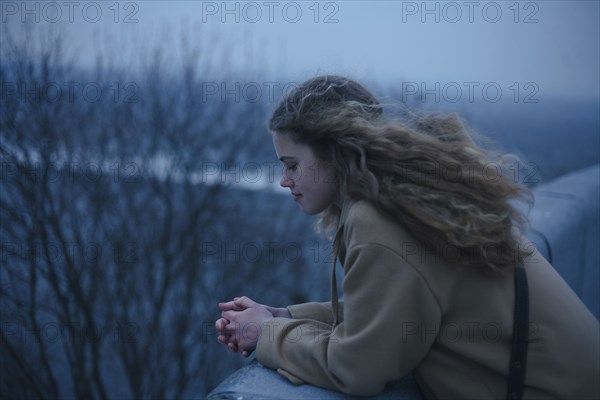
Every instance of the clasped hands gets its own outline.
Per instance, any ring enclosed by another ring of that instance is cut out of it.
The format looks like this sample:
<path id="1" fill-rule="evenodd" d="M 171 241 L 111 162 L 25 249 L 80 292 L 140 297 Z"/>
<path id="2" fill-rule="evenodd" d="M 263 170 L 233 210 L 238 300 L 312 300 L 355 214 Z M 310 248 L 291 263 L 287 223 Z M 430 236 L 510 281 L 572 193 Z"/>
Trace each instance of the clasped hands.
<path id="1" fill-rule="evenodd" d="M 221 318 L 216 321 L 215 327 L 218 333 L 217 339 L 219 343 L 226 345 L 231 352 L 239 352 L 246 358 L 255 350 L 263 328 L 268 321 L 275 317 L 292 318 L 287 308 L 276 308 L 260 304 L 243 295 L 243 297 L 235 297 L 232 301 L 217 303 L 221 312 Z"/>

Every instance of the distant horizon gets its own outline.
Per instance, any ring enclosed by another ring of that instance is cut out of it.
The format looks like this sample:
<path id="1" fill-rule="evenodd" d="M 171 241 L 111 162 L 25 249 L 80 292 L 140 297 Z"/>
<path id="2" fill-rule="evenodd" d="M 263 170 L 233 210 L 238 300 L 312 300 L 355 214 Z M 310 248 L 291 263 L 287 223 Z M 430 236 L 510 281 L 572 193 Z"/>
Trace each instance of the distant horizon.
<path id="1" fill-rule="evenodd" d="M 419 109 L 443 111 L 457 109 L 462 110 L 487 108 L 491 109 L 538 110 L 544 107 L 555 107 L 563 105 L 600 105 L 600 94 L 595 97 L 574 97 L 543 93 L 534 81 L 518 84 L 507 82 L 466 82 L 430 80 L 426 81 L 390 79 L 370 77 L 359 81 L 385 103 L 386 98 Z M 269 104 L 273 108 L 281 97 L 313 75 L 299 76 L 295 79 L 289 73 L 290 79 L 278 77 L 258 79 L 255 73 L 228 71 L 221 77 L 214 76 L 202 82 L 202 101 L 226 101 Z M 107 69 L 124 74 L 120 76 L 132 80 L 127 82 L 110 78 L 99 84 L 120 85 L 121 92 L 126 84 L 137 85 L 136 76 L 143 77 L 143 72 L 132 72 L 121 66 L 112 66 Z M 24 96 L 21 91 L 28 93 L 29 88 L 21 88 L 13 81 L 4 81 L 1 90 L 1 97 L 19 95 Z M 95 71 L 95 66 L 76 66 L 74 76 L 81 74 L 83 79 L 89 72 L 92 79 Z M 69 91 L 68 83 L 64 83 L 60 90 L 65 94 Z M 56 87 L 56 83 L 52 82 L 52 91 Z M 37 88 L 43 95 L 44 88 Z M 328 71 L 329 74 L 338 74 L 334 71 Z M 356 79 L 352 74 L 346 76 Z M 600 120 L 600 115 L 594 116 Z"/>

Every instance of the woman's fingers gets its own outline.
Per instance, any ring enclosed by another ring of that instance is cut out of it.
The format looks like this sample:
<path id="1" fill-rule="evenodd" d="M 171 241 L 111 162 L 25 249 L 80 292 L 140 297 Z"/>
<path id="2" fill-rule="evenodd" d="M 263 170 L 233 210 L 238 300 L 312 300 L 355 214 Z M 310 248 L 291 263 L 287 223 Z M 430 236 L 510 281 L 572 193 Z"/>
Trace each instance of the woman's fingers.
<path id="1" fill-rule="evenodd" d="M 248 338 L 240 336 L 242 326 L 246 326 L 250 323 L 259 324 L 273 317 L 272 313 L 264 306 L 245 296 L 235 298 L 231 301 L 218 303 L 221 313 L 221 317 L 215 323 L 215 327 L 219 334 L 217 338 L 218 342 L 226 345 L 230 352 L 239 352 L 245 357 L 249 357 L 256 346 L 256 340 L 259 334 L 258 332 Z"/>
<path id="2" fill-rule="evenodd" d="M 218 332 L 223 335 L 231 335 L 231 333 L 235 331 L 236 327 L 236 323 L 232 323 L 231 317 L 229 318 L 225 317 L 217 320 L 215 324 L 215 327 Z"/>
<path id="3" fill-rule="evenodd" d="M 220 335 L 217 337 L 217 341 L 222 344 L 227 344 L 229 342 L 230 338 L 230 336 L 224 335 Z"/>
<path id="4" fill-rule="evenodd" d="M 220 332 L 224 330 L 229 321 L 224 318 L 219 318 L 215 323 L 215 329 Z"/>
<path id="5" fill-rule="evenodd" d="M 218 303 L 218 306 L 221 311 L 227 311 L 234 310 L 235 306 L 236 307 L 233 301 L 228 301 L 230 302 L 222 302 Z"/>
<path id="6" fill-rule="evenodd" d="M 231 300 L 233 301 L 226 302 L 222 302 L 218 303 L 218 306 L 221 311 L 242 311 L 246 308 L 240 307 L 237 303 L 236 305 L 236 300 Z"/>
<path id="7" fill-rule="evenodd" d="M 251 299 L 245 296 L 239 298 L 235 298 L 233 302 L 235 306 L 239 307 L 239 308 L 243 309 L 260 306 L 261 305 L 257 303 Z"/>
<path id="8" fill-rule="evenodd" d="M 236 312 L 234 311 L 223 311 L 221 314 L 222 320 L 225 320 L 229 322 L 225 325 L 227 325 L 234 321 L 236 317 Z"/>
<path id="9" fill-rule="evenodd" d="M 217 341 L 222 344 L 227 344 L 229 348 L 229 343 L 235 343 L 236 341 L 234 336 L 235 332 L 234 326 L 230 326 L 230 321 L 224 318 L 221 318 L 215 322 L 215 327 L 218 333 L 219 333 L 217 337 Z"/>

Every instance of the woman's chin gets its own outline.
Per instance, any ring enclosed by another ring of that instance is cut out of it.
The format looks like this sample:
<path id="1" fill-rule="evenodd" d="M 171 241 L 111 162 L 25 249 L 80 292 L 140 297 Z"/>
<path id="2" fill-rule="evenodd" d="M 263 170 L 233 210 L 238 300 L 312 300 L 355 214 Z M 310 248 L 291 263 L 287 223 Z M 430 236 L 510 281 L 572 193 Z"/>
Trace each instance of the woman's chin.
<path id="1" fill-rule="evenodd" d="M 308 215 L 312 215 L 316 214 L 311 208 L 306 206 L 306 205 L 299 202 L 298 205 L 303 212 Z"/>
<path id="2" fill-rule="evenodd" d="M 305 205 L 299 204 L 303 212 L 308 215 L 312 216 L 320 213 L 325 210 L 320 209 L 316 209 L 313 207 L 306 207 Z"/>

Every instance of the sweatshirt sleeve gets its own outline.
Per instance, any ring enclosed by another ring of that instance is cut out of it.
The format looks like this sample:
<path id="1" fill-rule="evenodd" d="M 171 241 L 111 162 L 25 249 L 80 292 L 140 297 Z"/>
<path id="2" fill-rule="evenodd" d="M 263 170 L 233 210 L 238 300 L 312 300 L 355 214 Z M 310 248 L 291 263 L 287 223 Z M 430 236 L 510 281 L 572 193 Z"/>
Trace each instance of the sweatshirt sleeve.
<path id="1" fill-rule="evenodd" d="M 332 302 L 311 302 L 301 304 L 291 305 L 287 307 L 293 319 L 312 319 L 329 325 L 333 325 L 333 317 Z M 339 313 L 343 313 L 343 302 L 339 301 Z"/>
<path id="2" fill-rule="evenodd" d="M 437 335 L 441 319 L 441 311 L 436 299 L 426 282 L 416 269 L 392 249 L 377 243 L 365 243 L 352 246 L 346 251 L 345 264 L 343 321 L 332 330 L 329 324 L 317 320 L 273 318 L 266 326 L 259 339 L 256 352 L 258 361 L 265 366 L 276 369 L 295 383 L 304 382 L 354 395 L 373 395 L 382 391 L 386 383 L 396 380 L 417 366 L 427 353 Z M 436 328 L 427 330 L 428 335 L 414 334 L 423 331 L 422 326 Z"/>

